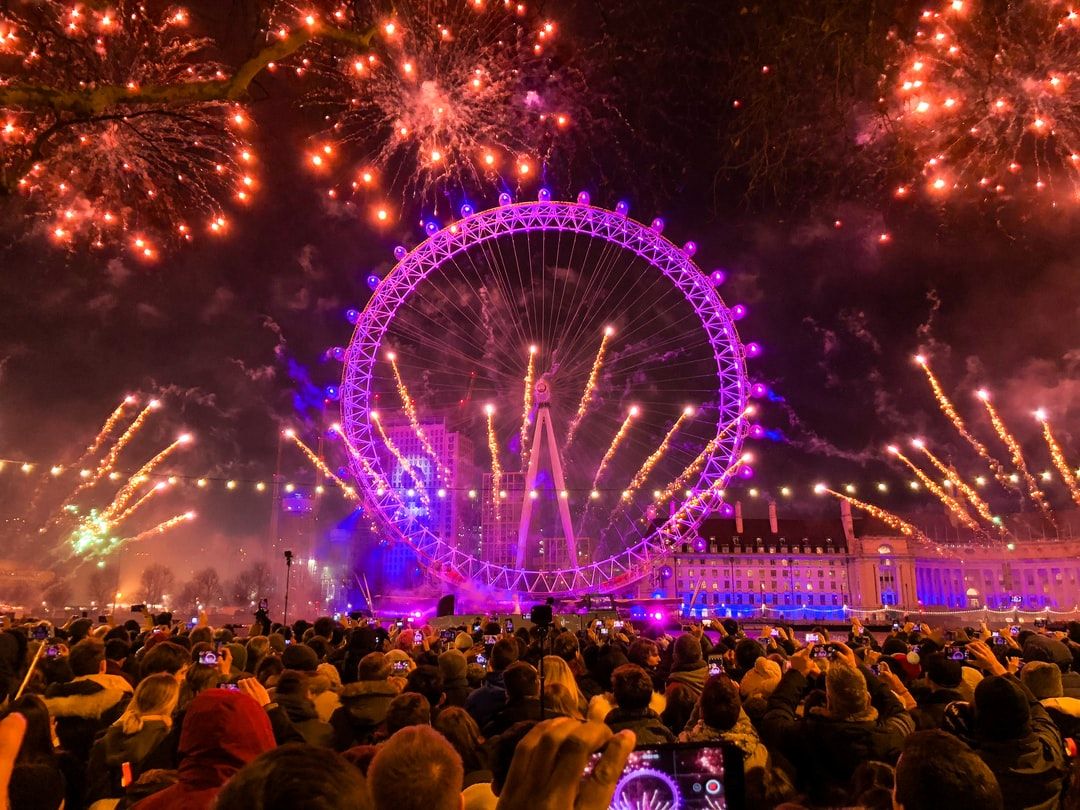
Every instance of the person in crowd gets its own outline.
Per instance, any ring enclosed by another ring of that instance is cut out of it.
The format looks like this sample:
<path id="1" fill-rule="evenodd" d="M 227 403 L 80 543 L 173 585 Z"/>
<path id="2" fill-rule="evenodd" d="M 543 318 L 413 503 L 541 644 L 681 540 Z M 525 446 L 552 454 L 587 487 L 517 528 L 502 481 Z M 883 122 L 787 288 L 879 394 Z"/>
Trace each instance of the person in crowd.
<path id="1" fill-rule="evenodd" d="M 963 682 L 962 664 L 949 658 L 942 652 L 933 652 L 921 662 L 924 675 L 923 684 L 913 686 L 911 691 L 918 705 L 911 713 L 918 730 L 941 728 L 948 704 L 965 700 L 964 694 L 959 691 Z"/>
<path id="2" fill-rule="evenodd" d="M 916 731 L 906 739 L 894 773 L 893 805 L 896 810 L 939 810 L 944 807 L 953 810 L 1005 810 L 1002 792 L 992 769 L 959 738 L 942 730 Z"/>
<path id="3" fill-rule="evenodd" d="M 180 737 L 180 759 L 177 783 L 138 802 L 138 810 L 207 810 L 224 784 L 245 765 L 276 746 L 268 714 L 249 695 L 223 689 L 209 689 L 197 696 L 186 711 Z"/>
<path id="4" fill-rule="evenodd" d="M 123 711 L 133 691 L 128 681 L 123 677 L 105 674 L 104 646 L 99 640 L 87 638 L 74 645 L 70 650 L 68 661 L 74 679 L 67 683 L 52 683 L 47 687 L 44 698 L 50 714 L 56 721 L 56 732 L 62 747 L 83 763 L 87 761 L 95 738 L 118 718 Z"/>
<path id="5" fill-rule="evenodd" d="M 391 669 L 386 656 L 380 652 L 370 652 L 357 665 L 356 680 L 343 686 L 340 698 L 342 705 L 331 716 L 330 723 L 334 730 L 334 748 L 339 751 L 344 751 L 353 746 L 372 743 L 384 724 L 391 701 L 401 693 L 400 686 L 390 681 Z"/>
<path id="6" fill-rule="evenodd" d="M 285 670 L 279 679 L 272 698 L 285 712 L 291 724 L 302 736 L 306 743 L 319 747 L 333 747 L 334 737 L 334 730 L 330 723 L 320 720 L 310 692 L 309 682 L 310 676 L 304 672 L 292 670 Z"/>
<path id="7" fill-rule="evenodd" d="M 485 740 L 472 717 L 464 709 L 457 707 L 449 707 L 439 713 L 432 727 L 444 736 L 453 746 L 461 758 L 464 771 L 464 785 L 466 789 L 475 784 L 487 784 L 489 794 L 492 775 L 484 745 Z"/>
<path id="8" fill-rule="evenodd" d="M 699 719 L 694 726 L 678 735 L 679 742 L 694 742 L 715 741 L 735 746 L 743 755 L 744 770 L 767 767 L 769 763 L 768 752 L 741 704 L 739 686 L 724 673 L 709 678 L 704 687 L 699 703 Z"/>
<path id="9" fill-rule="evenodd" d="M 524 720 L 540 721 L 540 689 L 538 672 L 532 665 L 524 661 L 516 661 L 505 670 L 504 677 L 504 685 L 506 692 L 506 702 L 483 729 L 484 736 L 490 738 L 502 733 L 511 726 Z"/>
<path id="10" fill-rule="evenodd" d="M 579 696 L 563 683 L 557 682 L 545 684 L 543 692 L 543 714 L 544 718 L 562 716 L 581 721 L 585 719 L 580 710 Z"/>
<path id="11" fill-rule="evenodd" d="M 642 667 L 648 672 L 653 681 L 654 691 L 662 693 L 665 686 L 665 676 L 660 671 L 661 657 L 659 647 L 653 639 L 639 638 L 633 641 L 628 648 L 627 655 L 628 662 Z"/>
<path id="12" fill-rule="evenodd" d="M 493 646 L 488 664 L 489 670 L 482 685 L 471 694 L 466 701 L 465 707 L 482 729 L 504 705 L 506 701 L 506 690 L 503 682 L 505 670 L 519 658 L 519 646 L 511 639 L 504 638 L 498 640 Z"/>
<path id="13" fill-rule="evenodd" d="M 388 739 L 401 729 L 413 726 L 430 726 L 432 713 L 430 704 L 424 696 L 417 693 L 404 692 L 391 700 L 387 713 L 385 724 L 385 735 Z"/>
<path id="14" fill-rule="evenodd" d="M 1065 696 L 1063 684 L 1063 674 L 1057 665 L 1040 661 L 1033 661 L 1025 665 L 1021 672 L 1021 680 L 1023 684 L 1041 704 L 1057 727 L 1063 739 L 1070 738 L 1080 740 L 1080 699 Z"/>
<path id="15" fill-rule="evenodd" d="M 820 677 L 819 667 L 810 656 L 813 646 L 806 647 L 791 657 L 791 669 L 785 674 L 770 698 L 762 721 L 763 737 L 768 746 L 784 756 L 795 765 L 798 785 L 808 792 L 814 802 L 844 801 L 848 782 L 858 763 L 870 759 L 891 764 L 896 761 L 905 737 L 914 730 L 914 723 L 896 696 L 869 671 L 858 666 L 850 648 L 840 643 L 833 643 L 834 656 L 825 674 L 825 706 L 806 709 L 801 717 L 796 712 L 808 686 L 808 678 Z"/>
<path id="16" fill-rule="evenodd" d="M 695 699 L 700 696 L 708 675 L 708 668 L 703 656 L 700 640 L 694 635 L 688 633 L 678 637 L 674 644 L 672 656 L 672 667 L 667 680 L 668 687 L 675 684 L 684 686 L 693 692 Z"/>
<path id="17" fill-rule="evenodd" d="M 675 742 L 675 736 L 663 723 L 659 714 L 649 706 L 654 696 L 652 679 L 646 670 L 636 664 L 626 664 L 617 668 L 612 675 L 612 686 L 615 705 L 602 720 L 614 733 L 627 729 L 633 731 L 639 745 Z"/>
<path id="18" fill-rule="evenodd" d="M 432 709 L 433 717 L 437 715 L 445 699 L 442 676 L 437 665 L 422 664 L 408 674 L 404 688 L 404 692 L 412 692 L 423 695 L 427 700 Z"/>
<path id="19" fill-rule="evenodd" d="M 667 728 L 677 735 L 687 728 L 698 704 L 699 694 L 685 683 L 673 682 L 667 688 L 664 694 L 664 707 L 661 713 L 661 718 Z"/>
<path id="20" fill-rule="evenodd" d="M 467 674 L 468 664 L 466 656 L 456 649 L 450 649 L 441 653 L 438 657 L 438 668 L 443 680 L 443 688 L 445 696 L 444 705 L 448 707 L 464 707 L 471 690 L 468 684 Z"/>
<path id="21" fill-rule="evenodd" d="M 401 730 L 380 747 L 369 767 L 368 782 L 375 810 L 460 810 L 462 803 L 461 795 L 464 782 L 464 770 L 461 758 L 450 742 L 435 730 L 425 725 L 415 725 Z M 516 807 L 523 808 L 531 805 L 527 800 Z"/>
<path id="22" fill-rule="evenodd" d="M 319 718 L 322 722 L 328 722 L 333 713 L 341 705 L 339 696 L 342 688 L 341 676 L 338 670 L 332 663 L 322 662 L 318 666 L 315 672 L 309 676 L 308 681 L 309 690 Z"/>
<path id="23" fill-rule="evenodd" d="M 88 802 L 106 798 L 121 798 L 127 785 L 139 778 L 145 769 L 144 765 L 169 733 L 173 724 L 173 716 L 179 701 L 180 687 L 175 678 L 166 673 L 157 673 L 141 680 L 122 716 L 97 740 L 91 751 L 89 762 Z"/>
<path id="24" fill-rule="evenodd" d="M 545 687 L 557 685 L 565 689 L 570 697 L 570 705 L 563 708 L 572 709 L 569 713 L 564 711 L 560 713 L 579 718 L 584 718 L 588 709 L 588 700 L 583 692 L 581 691 L 570 667 L 562 657 L 554 655 L 548 655 L 543 658 L 541 663 L 544 671 Z"/>
<path id="25" fill-rule="evenodd" d="M 358 769 L 338 754 L 319 747 L 293 743 L 277 747 L 261 755 L 240 769 L 226 784 L 219 793 L 214 804 L 215 810 L 275 810 L 279 808 L 317 808 L 321 810 L 372 810 L 373 806 L 364 778 Z"/>

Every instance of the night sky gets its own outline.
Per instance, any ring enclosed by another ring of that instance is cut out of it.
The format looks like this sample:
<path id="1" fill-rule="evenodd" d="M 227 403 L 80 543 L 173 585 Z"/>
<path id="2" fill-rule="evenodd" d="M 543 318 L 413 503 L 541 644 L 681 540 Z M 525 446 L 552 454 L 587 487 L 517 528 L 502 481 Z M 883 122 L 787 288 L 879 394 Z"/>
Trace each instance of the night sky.
<path id="1" fill-rule="evenodd" d="M 700 265 L 729 269 L 724 299 L 751 308 L 739 331 L 766 348 L 750 371 L 775 392 L 763 419 L 776 440 L 756 443 L 758 488 L 795 487 L 790 508 L 813 514 L 837 508 L 809 493 L 813 482 L 856 483 L 867 496 L 877 480 L 894 482 L 891 492 L 873 499 L 898 510 L 929 505 L 906 491 L 906 476 L 883 460 L 884 444 L 922 434 L 971 476 L 982 471 L 939 413 L 912 354 L 924 349 L 960 409 L 989 443 L 993 438 L 970 391 L 984 384 L 1029 451 L 1035 470 L 1050 469 L 1031 410 L 1045 406 L 1074 465 L 1080 458 L 1080 265 L 1076 250 L 1076 220 L 1072 214 L 898 205 L 882 190 L 817 185 L 796 165 L 780 195 L 749 193 L 747 173 L 726 168 L 732 128 L 728 87 L 720 54 L 740 53 L 752 63 L 761 40 L 737 43 L 712 3 L 602 5 L 596 17 L 558 15 L 597 73 L 596 91 L 619 118 L 573 138 L 575 152 L 545 179 L 557 198 L 570 199 L 583 187 L 603 206 L 625 197 L 640 220 L 663 215 L 672 241 L 697 240 Z M 198 435 L 197 445 L 170 465 L 181 474 L 260 480 L 272 475 L 280 425 L 314 425 L 311 391 L 340 379 L 340 365 L 323 358 L 327 347 L 346 344 L 350 333 L 343 311 L 367 301 L 367 273 L 389 269 L 393 245 L 419 243 L 418 211 L 380 232 L 354 209 L 326 200 L 324 189 L 300 163 L 311 114 L 296 108 L 293 83 L 272 79 L 263 83 L 255 109 L 262 189 L 246 214 L 234 217 L 227 238 L 201 241 L 149 265 L 109 256 L 66 255 L 27 230 L 17 201 L 4 202 L 0 284 L 0 457 L 59 463 L 72 461 L 116 403 L 128 392 L 161 392 L 168 408 L 146 433 L 144 450 L 159 446 L 187 427 Z M 248 546 L 266 534 L 269 499 L 252 493 L 208 495 L 188 486 L 170 497 L 169 511 L 198 508 L 200 521 L 142 551 L 175 564 L 180 579 L 197 563 L 186 552 Z M 198 22 L 221 39 L 227 54 L 242 53 L 250 31 L 221 11 Z M 9 466 L 0 475 L 0 507 L 13 512 L 28 495 Z M 781 62 L 772 81 L 790 83 L 790 93 L 813 93 L 813 86 Z M 285 470 L 298 481 L 314 478 L 298 453 L 286 453 Z M 845 142 L 824 145 L 843 166 Z M 1067 494 L 1051 483 L 1050 499 L 1064 506 Z M 497 188 L 473 198 L 494 205 Z M 635 24 L 640 15 L 654 21 L 650 29 Z M 136 445 L 130 465 L 142 460 Z"/>

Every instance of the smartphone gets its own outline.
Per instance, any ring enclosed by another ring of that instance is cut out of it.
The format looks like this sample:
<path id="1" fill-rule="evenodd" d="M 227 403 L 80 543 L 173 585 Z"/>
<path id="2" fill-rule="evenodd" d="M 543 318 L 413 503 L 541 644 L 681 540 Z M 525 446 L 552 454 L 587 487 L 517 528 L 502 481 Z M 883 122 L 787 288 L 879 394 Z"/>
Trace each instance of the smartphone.
<path id="1" fill-rule="evenodd" d="M 880 676 L 883 666 L 887 667 L 887 665 L 879 664 L 872 664 L 869 668 L 872 673 L 876 676 Z"/>
<path id="2" fill-rule="evenodd" d="M 1037 628 L 1045 628 L 1047 624 L 1047 620 L 1044 618 L 1035 618 L 1033 621 L 1033 626 Z"/>
<path id="3" fill-rule="evenodd" d="M 616 620 L 614 623 L 614 628 L 617 629 L 623 629 L 625 625 L 625 623 L 621 620 Z"/>
<path id="4" fill-rule="evenodd" d="M 757 639 L 758 643 L 762 646 L 763 649 L 767 650 L 770 640 L 768 637 L 761 637 Z"/>
<path id="5" fill-rule="evenodd" d="M 811 657 L 817 659 L 827 659 L 833 652 L 828 645 L 821 645 L 814 648 L 811 654 Z"/>
<path id="6" fill-rule="evenodd" d="M 770 636 L 774 638 L 779 637 L 780 634 L 778 629 L 776 628 L 772 628 L 770 632 Z"/>
<path id="7" fill-rule="evenodd" d="M 414 632 L 413 637 L 414 644 L 421 644 L 423 641 L 423 633 L 418 630 Z"/>
<path id="8" fill-rule="evenodd" d="M 285 645 L 288 646 L 292 644 L 294 642 L 293 641 L 290 637 L 289 639 L 285 639 Z"/>
<path id="9" fill-rule="evenodd" d="M 338 612 L 333 614 L 333 618 L 335 622 L 340 622 L 342 613 Z"/>
<path id="10" fill-rule="evenodd" d="M 743 758 L 736 748 L 710 741 L 702 743 L 670 743 L 638 747 L 630 754 L 623 772 L 617 783 L 610 808 L 677 808 L 681 810 L 736 810 L 744 805 Z M 586 764 L 583 779 L 590 776 L 601 755 L 597 752 Z"/>
<path id="11" fill-rule="evenodd" d="M 403 627 L 404 624 L 403 620 L 398 620 L 395 625 L 399 628 Z"/>
<path id="12" fill-rule="evenodd" d="M 440 638 L 443 642 L 451 643 L 455 640 L 457 635 L 457 631 L 450 629 L 440 631 Z"/>
<path id="13" fill-rule="evenodd" d="M 482 654 L 478 654 L 475 659 L 477 664 L 481 666 L 486 666 L 487 662 L 487 658 Z"/>
<path id="14" fill-rule="evenodd" d="M 892 625 L 892 629 L 893 631 L 897 631 L 901 630 L 901 626 L 899 622 L 894 622 Z"/>
<path id="15" fill-rule="evenodd" d="M 198 622 L 198 617 L 196 616 L 191 618 L 189 622 L 191 626 L 195 626 Z"/>
<path id="16" fill-rule="evenodd" d="M 483 644 L 486 646 L 493 646 L 498 642 L 498 637 L 494 635 L 483 635 Z"/>
<path id="17" fill-rule="evenodd" d="M 815 644 L 820 642 L 820 633 L 806 633 L 804 637 L 805 643 L 809 644 L 814 642 Z"/>
<path id="18" fill-rule="evenodd" d="M 712 625 L 712 620 L 710 619 L 703 619 L 701 624 L 705 627 L 711 627 Z"/>
<path id="19" fill-rule="evenodd" d="M 397 673 L 401 673 L 408 672 L 409 668 L 409 661 L 396 661 L 392 663 L 392 672 Z"/>
<path id="20" fill-rule="evenodd" d="M 211 650 L 207 650 L 199 653 L 198 662 L 199 664 L 207 666 L 216 666 L 219 660 L 217 653 Z"/>
<path id="21" fill-rule="evenodd" d="M 609 634 L 609 629 L 606 627 L 601 627 L 599 631 L 601 636 L 608 636 Z"/>
<path id="22" fill-rule="evenodd" d="M 61 651 L 60 645 L 56 644 L 51 644 L 46 646 L 45 652 L 45 656 L 49 658 L 55 658 L 59 656 Z"/>
<path id="23" fill-rule="evenodd" d="M 479 621 L 475 621 L 472 626 L 472 633 L 476 633 L 480 632 L 482 623 Z"/>
<path id="24" fill-rule="evenodd" d="M 953 647 L 948 650 L 948 656 L 951 660 L 958 661 L 967 661 L 974 660 L 965 645 L 958 647 Z"/>
<path id="25" fill-rule="evenodd" d="M 505 620 L 504 627 L 506 633 L 511 634 L 514 632 L 514 625 L 513 620 L 509 618 Z"/>
<path id="26" fill-rule="evenodd" d="M 1018 636 L 1020 629 L 1019 625 L 1012 625 L 1009 629 L 1010 634 L 1014 637 Z"/>
<path id="27" fill-rule="evenodd" d="M 268 610 L 268 600 L 265 598 L 261 598 L 258 603 L 258 610 L 264 612 Z"/>
<path id="28" fill-rule="evenodd" d="M 710 662 L 708 666 L 708 670 L 709 676 L 716 676 L 721 674 L 721 668 L 719 664 L 714 662 Z"/>
<path id="29" fill-rule="evenodd" d="M 34 627 L 32 637 L 36 640 L 42 641 L 47 639 L 49 636 L 49 627 L 45 624 L 40 624 Z"/>
<path id="30" fill-rule="evenodd" d="M 218 688 L 239 692 L 241 688 L 235 683 L 221 683 Z"/>
<path id="31" fill-rule="evenodd" d="M 104 624 L 108 622 L 108 618 L 107 615 L 101 614 L 103 615 L 98 615 L 97 620 L 99 624 Z"/>
<path id="32" fill-rule="evenodd" d="M 992 637 L 993 645 L 1005 645 L 1007 640 L 999 635 L 1001 634 L 995 632 Z"/>

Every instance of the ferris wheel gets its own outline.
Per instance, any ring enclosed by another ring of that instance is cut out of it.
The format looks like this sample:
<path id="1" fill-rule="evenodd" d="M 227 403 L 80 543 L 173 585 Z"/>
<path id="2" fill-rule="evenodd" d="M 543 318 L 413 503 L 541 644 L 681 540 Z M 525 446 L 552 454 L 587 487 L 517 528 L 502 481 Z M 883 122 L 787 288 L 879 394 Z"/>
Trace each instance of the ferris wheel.
<path id="1" fill-rule="evenodd" d="M 409 544 L 433 573 L 448 582 L 494 594 L 562 595 L 616 591 L 648 572 L 656 556 L 681 538 L 690 537 L 710 511 L 725 510 L 723 491 L 732 475 L 752 476 L 741 446 L 751 427 L 749 397 L 765 390 L 748 382 L 744 361 L 760 352 L 756 344 L 742 344 L 734 325 L 746 308 L 725 306 L 718 293 L 724 271 L 705 273 L 693 262 L 694 243 L 677 246 L 662 235 L 662 219 L 647 226 L 630 218 L 623 202 L 613 211 L 593 206 L 584 191 L 575 202 L 556 201 L 543 189 L 537 201 L 516 203 L 503 193 L 497 207 L 477 212 L 463 205 L 460 219 L 445 227 L 426 223 L 427 239 L 413 250 L 395 248 L 396 266 L 376 284 L 372 298 L 360 314 L 346 356 L 341 389 L 343 431 L 351 467 L 374 517 L 392 536 Z"/>

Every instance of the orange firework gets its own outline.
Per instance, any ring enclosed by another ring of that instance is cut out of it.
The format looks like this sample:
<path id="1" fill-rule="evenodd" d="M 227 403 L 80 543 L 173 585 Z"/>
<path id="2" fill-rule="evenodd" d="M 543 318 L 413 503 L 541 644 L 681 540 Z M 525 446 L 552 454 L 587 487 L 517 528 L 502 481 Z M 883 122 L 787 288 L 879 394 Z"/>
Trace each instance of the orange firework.
<path id="1" fill-rule="evenodd" d="M 188 434 L 182 434 L 176 440 L 154 456 L 133 474 L 117 494 L 112 502 L 103 512 L 103 516 L 108 519 L 125 508 L 133 495 L 135 490 L 153 470 L 178 448 L 190 443 L 192 437 Z"/>
<path id="2" fill-rule="evenodd" d="M 339 423 L 335 423 L 331 425 L 330 429 L 340 437 L 346 448 L 351 458 L 355 459 L 363 468 L 366 474 L 376 482 L 377 489 L 384 491 L 391 489 L 386 481 L 379 475 L 362 454 L 358 450 L 347 436 Z"/>
<path id="3" fill-rule="evenodd" d="M 111 519 L 113 525 L 120 524 L 135 513 L 155 496 L 167 488 L 168 484 L 163 481 L 157 483 L 122 512 Z"/>
<path id="4" fill-rule="evenodd" d="M 729 433 L 745 416 L 749 416 L 754 410 L 754 406 L 750 405 L 741 414 L 733 419 L 718 432 L 717 436 L 710 440 L 701 452 L 663 492 L 660 498 L 655 501 L 658 506 L 665 503 L 675 496 L 679 489 L 683 487 L 691 477 L 701 470 L 707 460 L 716 449 L 720 443 Z"/>
<path id="5" fill-rule="evenodd" d="M 420 423 L 417 410 L 414 402 L 403 379 L 396 361 L 396 354 L 391 352 L 388 356 L 394 375 L 400 399 L 411 426 L 422 448 L 434 463 L 441 477 L 445 480 L 449 480 L 450 472 L 440 461 L 439 457 L 424 431 Z"/>
<path id="6" fill-rule="evenodd" d="M 696 412 L 693 407 L 686 406 L 672 427 L 667 433 L 655 451 L 645 461 L 632 479 L 627 489 L 623 493 L 623 501 L 629 501 L 635 492 L 643 486 L 649 475 L 656 465 L 663 457 L 670 447 L 671 440 L 687 419 L 693 416 Z"/>
<path id="7" fill-rule="evenodd" d="M 984 405 L 997 435 L 1009 451 L 1013 465 L 1024 479 L 1030 499 L 1036 504 L 1048 519 L 1054 520 L 1052 511 L 1034 476 L 1030 473 L 1018 442 L 1008 429 L 990 401 L 990 393 L 983 388 L 976 392 L 977 397 Z"/>
<path id="8" fill-rule="evenodd" d="M 125 409 L 136 402 L 136 398 L 128 395 L 115 409 L 105 422 L 93 440 L 73 466 L 80 469 L 85 462 L 96 455 L 124 414 Z"/>
<path id="9" fill-rule="evenodd" d="M 384 444 L 412 480 L 421 500 L 425 507 L 430 507 L 430 502 L 424 482 L 413 466 L 388 435 L 382 425 L 378 412 L 371 411 L 371 421 L 375 426 Z"/>
<path id="10" fill-rule="evenodd" d="M 189 511 L 166 520 L 151 528 L 135 535 L 121 540 L 117 547 L 128 544 L 142 541 L 160 535 L 169 530 L 187 521 L 194 520 L 196 516 L 195 512 Z"/>
<path id="11" fill-rule="evenodd" d="M 1080 486 L 1073 470 L 1069 465 L 1059 444 L 1053 434 L 1046 413 L 1042 408 L 1034 413 L 1042 426 L 1043 436 L 1051 455 L 1053 462 L 1075 503 L 1080 506 Z"/>
<path id="12" fill-rule="evenodd" d="M 492 483 L 492 495 L 496 520 L 500 520 L 500 506 L 502 470 L 499 458 L 499 452 L 497 438 L 494 425 L 494 414 L 495 410 L 493 404 L 487 404 L 485 408 L 488 446 L 491 457 Z"/>
<path id="13" fill-rule="evenodd" d="M 815 493 L 827 493 L 841 500 L 846 501 L 855 507 L 880 520 L 891 528 L 899 531 L 905 535 L 924 540 L 928 538 L 916 527 L 890 512 L 874 505 L 835 491 L 819 483 L 815 488 Z"/>
<path id="14" fill-rule="evenodd" d="M 914 439 L 911 444 L 921 451 L 924 455 L 946 478 L 955 488 L 963 494 L 976 510 L 982 519 L 988 522 L 993 522 L 993 515 L 988 505 L 971 486 L 966 483 L 955 471 L 946 465 L 926 447 L 925 442 L 920 439 Z"/>
<path id="15" fill-rule="evenodd" d="M 282 435 L 291 440 L 320 472 L 340 487 L 345 494 L 352 500 L 357 500 L 355 489 L 333 472 L 317 454 L 300 439 L 292 429 L 286 429 Z"/>
<path id="16" fill-rule="evenodd" d="M 928 490 L 938 498 L 961 523 L 973 531 L 981 531 L 982 527 L 955 498 L 951 496 L 940 486 L 916 465 L 900 452 L 896 446 L 889 446 L 887 451 L 906 465 L 919 479 Z"/>
<path id="17" fill-rule="evenodd" d="M 592 484 L 592 490 L 596 489 L 600 480 L 608 467 L 618 448 L 625 438 L 630 428 L 632 422 L 639 412 L 638 406 L 631 406 L 626 416 L 597 468 Z"/>
<path id="18" fill-rule="evenodd" d="M 578 428 L 592 403 L 610 338 L 614 333 L 614 329 L 610 326 L 605 328 L 600 346 L 596 355 L 577 410 L 570 423 L 563 449 L 564 453 L 568 452 L 573 443 Z"/>
<path id="19" fill-rule="evenodd" d="M 917 354 L 914 361 L 923 368 L 942 412 L 950 420 L 961 437 L 965 439 L 982 459 L 988 464 L 996 480 L 1004 487 L 1008 489 L 1016 488 L 1008 476 L 1002 464 L 994 457 L 990 453 L 986 446 L 968 431 L 965 423 L 956 410 L 953 404 L 945 394 L 940 383 L 930 368 L 925 357 Z"/>
<path id="20" fill-rule="evenodd" d="M 528 465 L 528 450 L 530 435 L 529 426 L 532 409 L 535 379 L 535 357 L 538 350 L 538 346 L 532 345 L 529 349 L 529 358 L 526 375 L 524 379 L 523 409 L 522 422 L 520 430 L 521 463 L 522 469 L 526 469 Z"/>

